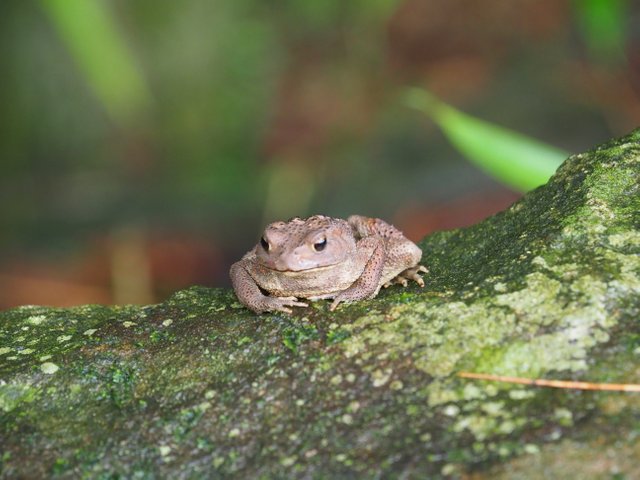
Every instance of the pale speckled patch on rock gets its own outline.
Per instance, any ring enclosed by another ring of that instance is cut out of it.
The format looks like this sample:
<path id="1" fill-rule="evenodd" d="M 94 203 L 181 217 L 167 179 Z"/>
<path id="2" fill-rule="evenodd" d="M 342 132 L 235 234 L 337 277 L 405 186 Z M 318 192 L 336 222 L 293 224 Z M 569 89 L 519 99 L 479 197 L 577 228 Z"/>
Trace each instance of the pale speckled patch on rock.
<path id="1" fill-rule="evenodd" d="M 40 365 L 40 367 L 41 371 L 46 374 L 51 374 L 55 373 L 59 370 L 59 366 L 53 363 L 49 362 L 45 362 Z"/>

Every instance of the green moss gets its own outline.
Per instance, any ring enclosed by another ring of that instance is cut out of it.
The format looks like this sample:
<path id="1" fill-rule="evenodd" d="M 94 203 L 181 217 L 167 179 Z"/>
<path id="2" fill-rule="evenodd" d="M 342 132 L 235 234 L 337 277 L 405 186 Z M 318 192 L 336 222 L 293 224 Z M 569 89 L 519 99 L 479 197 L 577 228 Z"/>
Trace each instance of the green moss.
<path id="1" fill-rule="evenodd" d="M 9 383 L 5 383 L 0 386 L 0 410 L 6 413 L 10 412 L 19 406 L 24 403 L 31 403 L 38 397 L 38 391 L 29 384 Z"/>
<path id="2" fill-rule="evenodd" d="M 298 353 L 299 346 L 308 341 L 318 339 L 319 335 L 317 330 L 314 326 L 304 325 L 298 325 L 285 328 L 282 334 L 282 344 L 294 353 Z"/>

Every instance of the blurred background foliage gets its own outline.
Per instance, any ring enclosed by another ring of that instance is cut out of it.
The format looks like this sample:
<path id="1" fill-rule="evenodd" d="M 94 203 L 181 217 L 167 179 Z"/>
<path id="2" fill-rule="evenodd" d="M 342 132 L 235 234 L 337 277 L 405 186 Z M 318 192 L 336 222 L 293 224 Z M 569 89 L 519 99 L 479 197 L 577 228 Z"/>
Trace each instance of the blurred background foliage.
<path id="1" fill-rule="evenodd" d="M 640 5 L 626 0 L 356 0 L 184 0 L 2 0 L 0 12 L 0 308 L 21 304 L 140 303 L 159 300 L 174 290 L 196 283 L 227 286 L 227 267 L 254 244 L 265 222 L 318 212 L 341 217 L 355 212 L 389 219 L 416 241 L 431 231 L 468 225 L 510 205 L 522 192 L 543 182 L 566 152 L 581 151 L 640 125 Z"/>

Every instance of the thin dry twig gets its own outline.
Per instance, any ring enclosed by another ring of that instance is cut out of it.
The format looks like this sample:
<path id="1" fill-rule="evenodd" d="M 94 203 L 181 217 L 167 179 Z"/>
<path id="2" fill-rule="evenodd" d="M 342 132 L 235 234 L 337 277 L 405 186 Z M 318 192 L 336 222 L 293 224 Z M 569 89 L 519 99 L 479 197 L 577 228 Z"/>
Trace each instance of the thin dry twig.
<path id="1" fill-rule="evenodd" d="M 540 379 L 531 379 L 519 377 L 512 377 L 488 374 L 467 372 L 460 372 L 456 375 L 460 377 L 465 378 L 503 382 L 545 387 L 569 389 L 609 391 L 640 392 L 640 384 L 624 384 L 596 383 L 572 381 Z"/>

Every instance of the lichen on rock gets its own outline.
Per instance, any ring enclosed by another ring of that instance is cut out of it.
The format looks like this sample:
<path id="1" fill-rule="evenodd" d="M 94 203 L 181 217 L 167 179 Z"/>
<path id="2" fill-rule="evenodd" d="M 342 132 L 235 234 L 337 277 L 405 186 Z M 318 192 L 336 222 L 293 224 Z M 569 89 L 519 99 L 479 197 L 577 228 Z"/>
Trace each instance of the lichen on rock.
<path id="1" fill-rule="evenodd" d="M 562 391 L 462 379 L 455 375 L 462 370 L 505 375 L 640 384 L 640 130 L 585 153 L 570 157 L 547 184 L 530 193 L 507 210 L 471 228 L 437 233 L 421 242 L 429 272 L 424 289 L 390 288 L 377 298 L 331 311 L 322 301 L 289 317 L 280 315 L 257 316 L 240 306 L 231 291 L 198 287 L 179 292 L 161 304 L 143 307 L 79 307 L 68 309 L 21 307 L 0 313 L 0 477 L 5 478 L 125 476 L 142 478 L 257 477 L 454 477 L 463 473 L 488 471 L 489 476 L 525 475 L 532 456 L 553 459 L 556 451 L 574 459 L 566 449 L 592 444 L 601 431 L 604 448 L 589 451 L 589 461 L 575 461 L 571 473 L 591 475 L 597 455 L 606 455 L 611 442 L 624 451 L 640 450 L 637 422 L 631 422 L 639 398 L 623 394 Z M 619 437 L 601 429 L 605 422 L 621 425 Z M 636 474 L 634 463 L 623 463 L 618 473 Z"/>

